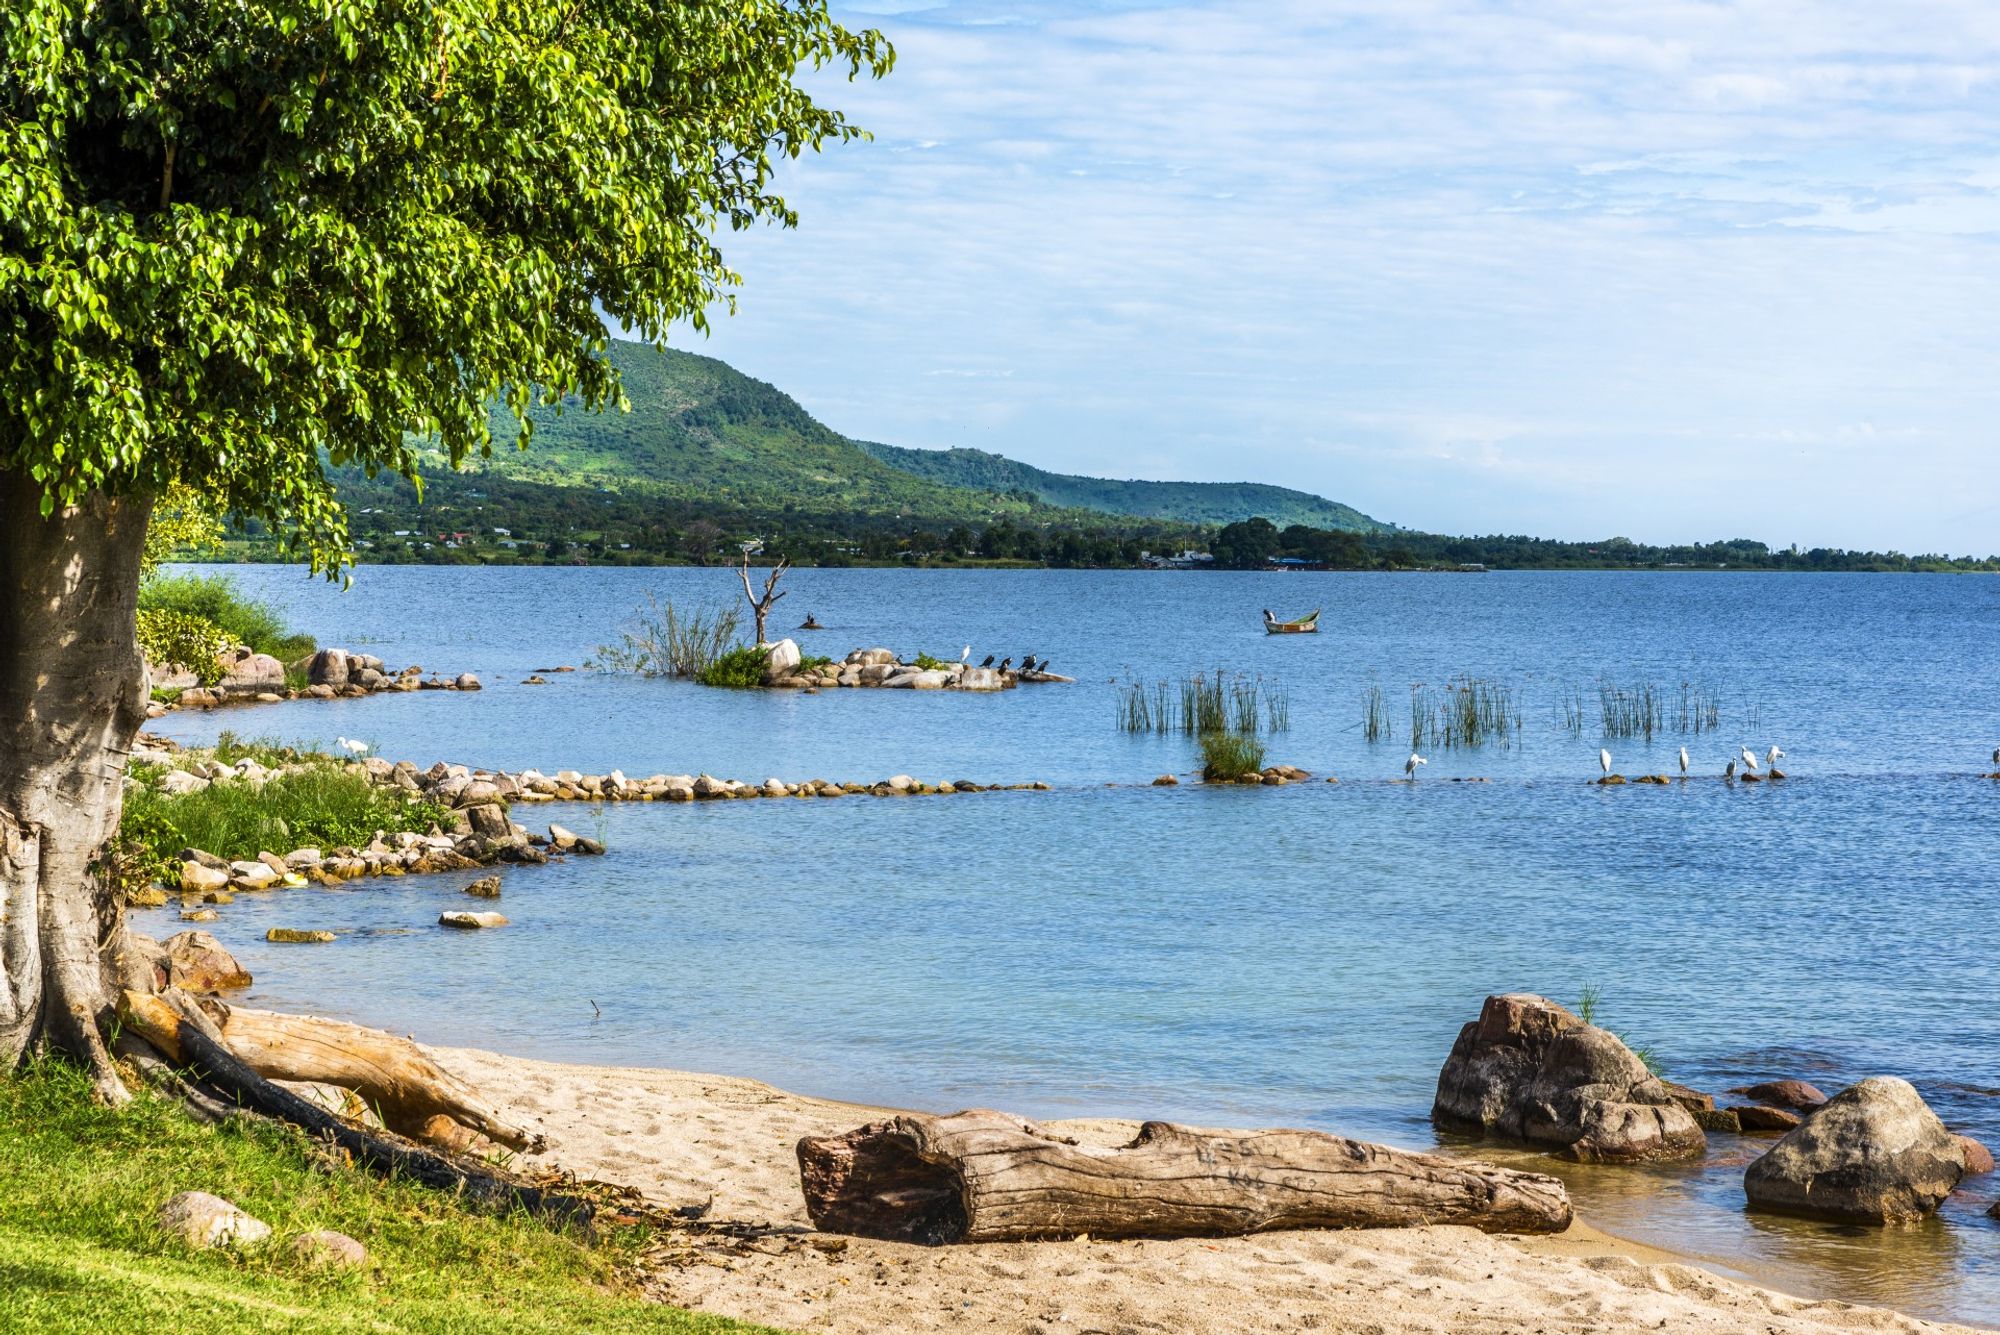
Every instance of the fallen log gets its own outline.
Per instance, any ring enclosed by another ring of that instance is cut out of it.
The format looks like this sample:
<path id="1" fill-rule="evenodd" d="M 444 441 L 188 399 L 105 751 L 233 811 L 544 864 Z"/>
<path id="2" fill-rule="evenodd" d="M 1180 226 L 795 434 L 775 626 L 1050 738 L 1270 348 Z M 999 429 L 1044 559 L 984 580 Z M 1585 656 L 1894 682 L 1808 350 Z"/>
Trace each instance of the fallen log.
<path id="1" fill-rule="evenodd" d="M 432 1141 L 456 1139 L 433 1127 L 433 1119 L 443 1116 L 512 1149 L 537 1152 L 544 1148 L 543 1137 L 512 1125 L 474 1089 L 436 1064 L 411 1041 L 380 1031 L 333 1020 L 268 1012 L 209 1001 L 203 1008 L 218 1022 L 221 1040 L 232 1054 L 265 1078 L 344 1086 L 379 1114 L 386 1128 L 413 1139 Z"/>
<path id="2" fill-rule="evenodd" d="M 1237 1235 L 1271 1230 L 1464 1224 L 1489 1232 L 1554 1233 L 1567 1228 L 1573 1216 L 1564 1186 L 1552 1177 L 1403 1151 L 1310 1131 L 1209 1132 L 1147 1121 L 1130 1144 L 1117 1148 L 1085 1147 L 1004 1113 L 976 1109 L 947 1116 L 901 1115 L 836 1136 L 802 1138 L 797 1149 L 808 1214 L 819 1230 L 927 1244 L 1014 1241 L 1084 1235 L 1109 1238 Z"/>
<path id="3" fill-rule="evenodd" d="M 308 1099 L 263 1077 L 161 997 L 125 990 L 117 1012 L 125 1028 L 146 1041 L 170 1061 L 253 1112 L 298 1126 L 375 1172 L 458 1193 L 478 1206 L 502 1211 L 516 1209 L 589 1228 L 594 1208 L 585 1200 L 536 1188 L 348 1124 Z"/>

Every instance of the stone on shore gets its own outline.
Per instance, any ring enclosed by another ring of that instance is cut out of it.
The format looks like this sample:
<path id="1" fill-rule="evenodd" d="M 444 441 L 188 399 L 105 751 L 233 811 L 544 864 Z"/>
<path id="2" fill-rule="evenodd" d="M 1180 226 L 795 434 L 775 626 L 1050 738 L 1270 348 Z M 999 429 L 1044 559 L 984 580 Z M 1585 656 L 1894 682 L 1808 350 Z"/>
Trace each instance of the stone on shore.
<path id="1" fill-rule="evenodd" d="M 368 1259 L 365 1247 L 357 1240 L 346 1234 L 328 1230 L 320 1230 L 299 1235 L 290 1242 L 290 1248 L 296 1258 L 309 1266 L 359 1267 L 365 1265 Z"/>
<path id="2" fill-rule="evenodd" d="M 486 876 L 473 881 L 464 887 L 464 893 L 471 896 L 485 898 L 498 898 L 501 893 L 501 880 L 499 876 Z"/>
<path id="3" fill-rule="evenodd" d="M 1958 1144 L 1964 1160 L 1966 1176 L 1978 1176 L 1993 1172 L 1995 1168 L 1995 1161 L 1990 1151 L 1979 1141 L 1970 1136 L 1954 1133 L 1953 1140 Z"/>
<path id="4" fill-rule="evenodd" d="M 1736 1117 L 1739 1128 L 1745 1132 L 1786 1132 L 1800 1125 L 1802 1120 L 1801 1115 L 1793 1110 L 1762 1105 L 1733 1106 L 1726 1110 Z"/>
<path id="5" fill-rule="evenodd" d="M 205 931 L 187 930 L 170 937 L 164 942 L 166 982 L 192 992 L 210 992 L 251 986 L 253 979 L 215 937 Z M 207 918 L 216 916 L 210 911 Z"/>
<path id="6" fill-rule="evenodd" d="M 960 672 L 957 684 L 958 689 L 970 691 L 999 691 L 1007 686 L 1000 673 L 991 668 L 969 667 Z"/>
<path id="7" fill-rule="evenodd" d="M 228 1201 L 205 1192 L 187 1191 L 176 1195 L 163 1204 L 158 1215 L 159 1226 L 168 1233 L 178 1236 L 192 1246 L 205 1249 L 257 1243 L 270 1235 L 271 1227 Z"/>
<path id="8" fill-rule="evenodd" d="M 199 893 L 226 887 L 230 880 L 229 870 L 209 867 L 191 860 L 183 862 L 179 882 L 181 891 Z"/>
<path id="9" fill-rule="evenodd" d="M 184 770 L 174 770 L 162 777 L 157 786 L 160 792 L 169 796 L 180 796 L 209 787 L 209 780 Z"/>
<path id="10" fill-rule="evenodd" d="M 856 649 L 847 655 L 845 661 L 847 665 L 865 668 L 875 666 L 890 666 L 896 664 L 897 658 L 894 652 L 886 648 Z"/>
<path id="11" fill-rule="evenodd" d="M 313 654 L 306 664 L 306 676 L 311 686 L 327 686 L 337 690 L 346 686 L 350 675 L 348 657 L 345 651 L 337 648 L 324 648 Z"/>
<path id="12" fill-rule="evenodd" d="M 1699 1156 L 1707 1142 L 1693 1115 L 1620 1039 L 1545 998 L 1527 994 L 1488 996 L 1478 1019 L 1463 1026 L 1439 1078 L 1432 1119 L 1444 1127 L 1477 1131 L 1548 1147 L 1559 1156 L 1585 1162 L 1642 1162 Z"/>
<path id="13" fill-rule="evenodd" d="M 298 944 L 317 944 L 333 942 L 336 938 L 333 932 L 321 929 L 297 929 L 274 927 L 267 930 L 266 942 Z"/>
<path id="14" fill-rule="evenodd" d="M 578 836 L 563 826 L 552 824 L 548 827 L 549 840 L 559 849 L 567 850 L 575 846 L 578 841 Z"/>
<path id="15" fill-rule="evenodd" d="M 446 911 L 439 916 L 439 925 L 458 929 L 471 930 L 498 927 L 508 925 L 510 920 L 498 912 Z"/>
<path id="16" fill-rule="evenodd" d="M 1909 1083 L 1896 1077 L 1872 1077 L 1838 1093 L 1747 1168 L 1743 1182 L 1750 1205 L 1761 1209 L 1853 1222 L 1877 1224 L 1916 1219 L 1933 1212 L 1967 1172 L 1965 1152 Z"/>
<path id="17" fill-rule="evenodd" d="M 801 662 L 802 656 L 798 644 L 790 638 L 785 638 L 769 645 L 765 659 L 764 680 L 768 683 L 773 683 L 792 674 Z"/>

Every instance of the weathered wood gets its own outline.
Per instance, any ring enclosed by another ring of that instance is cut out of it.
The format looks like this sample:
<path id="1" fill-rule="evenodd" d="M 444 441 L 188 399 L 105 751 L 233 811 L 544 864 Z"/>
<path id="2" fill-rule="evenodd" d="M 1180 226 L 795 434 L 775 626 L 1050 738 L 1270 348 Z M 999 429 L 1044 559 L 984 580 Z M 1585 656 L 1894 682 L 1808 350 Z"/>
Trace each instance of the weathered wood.
<path id="1" fill-rule="evenodd" d="M 211 1002 L 204 1009 L 219 1022 L 220 1038 L 232 1054 L 261 1076 L 272 1079 L 331 1084 L 350 1089 L 363 1103 L 377 1111 L 387 1129 L 417 1140 L 436 1141 L 430 1123 L 440 1115 L 513 1149 L 537 1152 L 544 1147 L 543 1137 L 511 1124 L 472 1087 L 447 1072 L 410 1041 L 384 1032 L 329 1019 L 275 1013 Z"/>
<path id="2" fill-rule="evenodd" d="M 517 1209 L 588 1227 L 594 1210 L 588 1201 L 535 1188 L 350 1125 L 316 1104 L 258 1074 L 161 998 L 128 990 L 121 995 L 118 1014 L 123 1024 L 169 1059 L 253 1112 L 298 1126 L 349 1155 L 356 1162 L 378 1173 L 457 1193 L 481 1207 L 503 1210 Z"/>
<path id="3" fill-rule="evenodd" d="M 947 1116 L 901 1115 L 833 1137 L 805 1137 L 797 1148 L 808 1213 L 820 1230 L 932 1244 L 1011 1241 L 1071 1236 L 1118 1237 L 1225 1236 L 1283 1229 L 1464 1224 L 1489 1232 L 1550 1233 L 1567 1229 L 1573 1215 L 1564 1187 L 1555 1178 L 1394 1149 L 1311 1131 L 1210 1132 L 1147 1121 L 1130 1144 L 1116 1149 L 1085 1147 L 1004 1113 L 976 1109 Z"/>

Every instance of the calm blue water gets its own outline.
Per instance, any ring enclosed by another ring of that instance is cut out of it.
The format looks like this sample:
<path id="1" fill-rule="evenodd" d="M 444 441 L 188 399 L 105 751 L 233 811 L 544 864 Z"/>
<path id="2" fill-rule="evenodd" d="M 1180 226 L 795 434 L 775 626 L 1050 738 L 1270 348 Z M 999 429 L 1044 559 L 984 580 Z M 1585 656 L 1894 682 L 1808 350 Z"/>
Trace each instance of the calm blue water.
<path id="1" fill-rule="evenodd" d="M 1431 1087 L 1456 1031 L 1490 991 L 1601 992 L 1603 1018 L 1687 1083 L 1712 1088 L 1795 1074 L 1829 1089 L 1873 1072 L 1912 1078 L 1949 1123 L 2000 1145 L 2000 784 L 1977 778 L 2000 734 L 2000 580 L 1972 577 L 1576 574 L 1449 576 L 797 571 L 773 625 L 823 620 L 807 649 L 1045 654 L 1080 682 L 984 696 L 910 692 L 738 693 L 580 672 L 521 687 L 528 670 L 583 661 L 652 589 L 680 600 L 729 597 L 730 572 L 364 568 L 347 594 L 281 568 L 235 568 L 235 577 L 326 642 L 485 679 L 488 689 L 173 715 L 158 730 L 189 742 L 228 728 L 286 740 L 367 737 L 390 757 L 498 766 L 791 777 L 1048 780 L 1053 793 L 528 810 L 606 838 L 611 857 L 506 874 L 506 932 L 447 936 L 431 924 L 465 878 L 418 878 L 240 899 L 214 927 L 257 977 L 257 1002 L 347 1015 L 427 1038 L 554 1058 L 734 1071 L 814 1094 L 887 1104 L 1310 1125 L 1426 1148 Z M 1756 1218 L 1741 1210 L 1740 1168 L 1762 1143 L 1717 1137 L 1701 1169 L 1565 1171 L 1590 1221 L 1798 1289 L 2000 1324 L 2000 1228 L 1979 1213 L 1996 1190 L 1976 1181 L 1936 1222 L 1886 1234 Z M 1146 780 L 1193 764 L 1188 742 L 1118 732 L 1116 679 L 1152 679 L 1222 666 L 1282 685 L 1291 716 L 1270 757 L 1343 779 L 1274 789 L 1153 789 Z M 1435 750 L 1418 784 L 1400 784 L 1410 686 L 1468 674 L 1502 679 L 1520 692 L 1523 726 L 1509 746 Z M 1594 723 L 1598 680 L 1704 683 L 1723 701 L 1719 733 L 1606 743 Z M 1685 740 L 1700 778 L 1681 786 L 1592 787 L 1602 743 L 1625 774 L 1668 771 Z M 1786 750 L 1785 784 L 1730 787 L 1715 777 L 1739 745 Z M 1266 638 L 1257 611 L 1318 607 L 1325 634 Z M 278 923 L 351 933 L 314 951 L 266 947 L 261 934 Z M 1387 697 L 1396 739 L 1372 746 L 1361 739 L 1362 695 L 1374 684 Z M 1580 686 L 1594 725 L 1571 734 L 1559 702 Z"/>

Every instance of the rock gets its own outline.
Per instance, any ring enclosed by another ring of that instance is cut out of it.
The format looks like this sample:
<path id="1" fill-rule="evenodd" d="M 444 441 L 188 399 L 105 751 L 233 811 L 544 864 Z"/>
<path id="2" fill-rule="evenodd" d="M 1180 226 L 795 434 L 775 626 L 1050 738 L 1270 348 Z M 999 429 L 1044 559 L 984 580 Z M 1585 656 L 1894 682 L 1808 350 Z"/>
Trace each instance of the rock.
<path id="1" fill-rule="evenodd" d="M 1954 1134 L 1952 1138 L 1959 1147 L 1965 1164 L 1965 1176 L 1980 1176 L 1994 1171 L 1995 1161 L 1991 1153 L 1980 1141 L 1964 1134 Z"/>
<path id="2" fill-rule="evenodd" d="M 564 827 L 552 823 L 548 828 L 549 840 L 559 849 L 567 850 L 575 846 L 578 840 L 578 836 Z"/>
<path id="3" fill-rule="evenodd" d="M 857 671 L 857 681 L 860 686 L 882 686 L 897 669 L 892 663 L 863 664 Z"/>
<path id="4" fill-rule="evenodd" d="M 605 852 L 605 845 L 597 840 L 585 837 L 578 837 L 573 851 L 579 855 L 602 856 Z"/>
<path id="5" fill-rule="evenodd" d="M 467 817 L 472 833 L 490 838 L 505 838 L 511 834 L 511 824 L 504 809 L 496 803 L 488 803 L 463 808 L 463 814 Z"/>
<path id="6" fill-rule="evenodd" d="M 218 915 L 214 908 L 202 907 L 193 909 L 184 909 L 179 915 L 180 920 L 186 922 L 208 922 L 217 921 Z"/>
<path id="7" fill-rule="evenodd" d="M 473 881 L 464 887 L 464 893 L 471 896 L 485 898 L 498 898 L 501 893 L 501 880 L 499 876 L 488 876 Z"/>
<path id="8" fill-rule="evenodd" d="M 1740 1134 L 1743 1129 L 1740 1121 L 1734 1111 L 1723 1109 L 1706 1109 L 1691 1110 L 1691 1114 L 1704 1132 Z"/>
<path id="9" fill-rule="evenodd" d="M 282 691 L 285 687 L 285 666 L 272 656 L 243 649 L 219 656 L 226 667 L 225 674 L 215 689 L 226 695 L 252 695 Z"/>
<path id="10" fill-rule="evenodd" d="M 226 887 L 230 879 L 229 871 L 212 868 L 191 860 L 183 862 L 180 877 L 180 890 L 191 892 L 204 892 Z"/>
<path id="11" fill-rule="evenodd" d="M 1676 1102 L 1691 1112 L 1699 1112 L 1713 1110 L 1715 1106 L 1712 1096 L 1671 1081 L 1664 1081 L 1667 1091 Z"/>
<path id="12" fill-rule="evenodd" d="M 251 986 L 253 978 L 214 937 L 205 931 L 189 930 L 168 938 L 163 944 L 167 983 L 195 992 L 210 992 Z"/>
<path id="13" fill-rule="evenodd" d="M 289 853 L 282 859 L 289 870 L 300 871 L 317 865 L 323 861 L 322 852 L 316 848 L 299 848 Z"/>
<path id="14" fill-rule="evenodd" d="M 350 1236 L 335 1231 L 324 1230 L 300 1234 L 291 1241 L 290 1247 L 295 1257 L 304 1264 L 314 1266 L 360 1267 L 367 1263 L 367 1252 L 361 1243 Z"/>
<path id="15" fill-rule="evenodd" d="M 158 1215 L 159 1227 L 199 1249 L 252 1244 L 270 1236 L 270 1227 L 222 1198 L 204 1192 L 187 1191 L 170 1198 L 161 1208 Z"/>
<path id="16" fill-rule="evenodd" d="M 1967 1172 L 1964 1151 L 1909 1083 L 1894 1077 L 1871 1077 L 1841 1092 L 1815 1110 L 1745 1171 L 1744 1186 L 1749 1202 L 1756 1208 L 1855 1222 L 1879 1224 L 1919 1218 L 1934 1211 Z"/>
<path id="17" fill-rule="evenodd" d="M 884 666 L 894 665 L 897 661 L 895 653 L 887 648 L 856 649 L 847 655 L 845 661 L 847 665 L 859 667 Z"/>
<path id="18" fill-rule="evenodd" d="M 227 872 L 230 866 L 229 862 L 217 856 L 200 849 L 189 847 L 180 851 L 179 856 L 183 861 L 196 863 L 214 870 Z"/>
<path id="19" fill-rule="evenodd" d="M 1464 1025 L 1440 1074 L 1432 1116 L 1442 1126 L 1474 1130 L 1550 1147 L 1560 1156 L 1586 1162 L 1638 1162 L 1692 1157 L 1705 1152 L 1705 1136 L 1691 1113 L 1621 1040 L 1540 996 L 1515 994 L 1487 997 L 1478 1020 Z"/>
<path id="20" fill-rule="evenodd" d="M 171 796 L 180 796 L 209 787 L 209 780 L 184 770 L 175 770 L 169 772 L 161 778 L 157 786 L 161 793 Z"/>
<path id="21" fill-rule="evenodd" d="M 440 795 L 445 795 L 454 782 L 459 784 L 454 792 L 450 792 L 450 800 L 458 807 L 470 807 L 495 803 L 501 800 L 500 788 L 494 783 L 486 780 L 469 780 L 465 781 L 452 781 L 440 786 Z"/>
<path id="22" fill-rule="evenodd" d="M 322 683 L 308 686 L 302 694 L 307 698 L 320 699 L 333 699 L 337 693 L 337 688 Z"/>
<path id="23" fill-rule="evenodd" d="M 313 654 L 306 664 L 306 675 L 311 687 L 325 686 L 336 690 L 347 686 L 350 674 L 349 661 L 346 652 L 337 648 L 325 648 Z"/>
<path id="24" fill-rule="evenodd" d="M 957 684 L 958 689 L 970 691 L 998 691 L 1005 688 L 1005 683 L 998 672 L 989 668 L 969 667 L 959 674 Z"/>
<path id="25" fill-rule="evenodd" d="M 1786 1132 L 1802 1124 L 1800 1114 L 1791 1110 L 1761 1105 L 1733 1106 L 1725 1111 L 1735 1114 L 1742 1132 Z"/>
<path id="26" fill-rule="evenodd" d="M 534 685 L 544 685 L 548 684 L 547 680 L 539 675 L 531 675 L 523 679 L 521 684 Z"/>
<path id="27" fill-rule="evenodd" d="M 913 689 L 942 689 L 952 685 L 953 674 L 944 670 L 928 670 L 918 672 L 908 680 L 907 685 Z M 890 681 L 891 685 L 902 684 L 899 679 Z"/>
<path id="28" fill-rule="evenodd" d="M 336 938 L 334 932 L 323 930 L 306 930 L 274 927 L 268 930 L 265 938 L 268 942 L 302 944 L 333 942 Z"/>
<path id="29" fill-rule="evenodd" d="M 231 878 L 235 884 L 250 890 L 267 889 L 281 879 L 281 873 L 275 871 L 261 861 L 251 862 L 235 862 L 231 866 Z"/>
<path id="30" fill-rule="evenodd" d="M 509 919 L 498 913 L 490 912 L 446 911 L 439 916 L 439 925 L 460 929 L 478 929 L 498 927 L 508 925 Z"/>
<path id="31" fill-rule="evenodd" d="M 388 686 L 390 680 L 378 669 L 363 667 L 353 674 L 351 683 L 368 692 L 380 691 Z"/>
<path id="32" fill-rule="evenodd" d="M 126 896 L 126 904 L 133 907 L 161 907 L 167 903 L 167 894 L 163 888 L 153 885 L 131 889 Z"/>
<path id="33" fill-rule="evenodd" d="M 1827 1096 L 1815 1086 L 1802 1080 L 1784 1079 L 1728 1090 L 1732 1094 L 1736 1094 L 1763 1105 L 1800 1111 L 1809 1111 L 1827 1102 Z"/>
<path id="34" fill-rule="evenodd" d="M 770 645 L 767 652 L 764 674 L 765 682 L 770 683 L 791 675 L 801 662 L 802 655 L 797 643 L 788 637 Z"/>
<path id="35" fill-rule="evenodd" d="M 453 688 L 462 691 L 477 691 L 482 689 L 482 685 L 478 677 L 470 672 L 459 674 L 452 683 Z"/>

